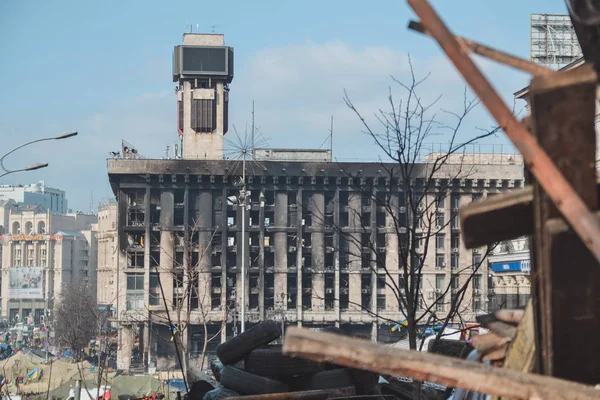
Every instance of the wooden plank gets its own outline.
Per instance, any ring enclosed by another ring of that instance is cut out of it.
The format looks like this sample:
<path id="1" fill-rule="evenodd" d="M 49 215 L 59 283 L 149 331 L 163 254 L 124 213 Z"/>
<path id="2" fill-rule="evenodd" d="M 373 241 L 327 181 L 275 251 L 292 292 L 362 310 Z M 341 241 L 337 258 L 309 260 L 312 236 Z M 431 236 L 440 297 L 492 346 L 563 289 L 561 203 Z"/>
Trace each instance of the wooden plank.
<path id="1" fill-rule="evenodd" d="M 529 301 L 524 316 L 517 329 L 517 335 L 514 341 L 512 341 L 504 363 L 504 368 L 507 368 L 522 372 L 533 372 L 535 353 L 535 338 L 532 301 Z"/>
<path id="2" fill-rule="evenodd" d="M 515 117 L 512 112 L 471 59 L 463 50 L 447 27 L 426 0 L 408 0 L 410 5 L 459 71 L 477 95 L 523 156 L 528 168 L 563 215 L 597 259 L 600 261 L 600 225 L 584 202 L 556 166 L 548 155 L 540 146 L 537 141 Z M 579 68 L 574 70 L 589 76 L 579 76 L 580 80 L 596 74 L 593 70 Z M 542 75 L 535 78 L 553 77 L 566 72 L 557 72 L 556 74 Z"/>
<path id="3" fill-rule="evenodd" d="M 459 44 L 469 51 L 499 63 L 507 65 L 520 70 L 534 75 L 551 74 L 555 72 L 555 71 L 525 59 L 492 48 L 463 37 L 455 36 L 455 37 Z M 422 23 L 415 21 L 410 21 L 408 27 L 410 29 L 428 36 L 432 36 L 429 32 Z"/>
<path id="4" fill-rule="evenodd" d="M 464 244 L 467 249 L 475 248 L 486 245 L 523 236 L 531 233 L 533 229 L 533 187 L 527 187 L 523 190 L 505 193 L 483 200 L 474 202 L 459 209 L 459 216 Z"/>
<path id="5" fill-rule="evenodd" d="M 589 17 L 590 13 L 588 5 L 594 3 L 581 0 L 567 0 L 572 6 L 570 10 L 570 14 L 572 23 L 585 59 L 586 61 L 591 63 L 598 69 L 600 69 L 600 48 L 598 44 L 600 41 L 600 24 L 585 24 L 582 18 Z"/>
<path id="6" fill-rule="evenodd" d="M 523 190 L 500 194 L 488 199 L 476 201 L 460 208 L 459 214 L 464 244 L 467 249 L 475 248 L 496 243 L 501 241 L 513 239 L 518 237 L 532 234 L 534 229 L 533 214 L 533 201 L 534 195 L 532 186 L 526 186 Z M 596 184 L 597 195 L 600 199 L 600 183 Z"/>
<path id="7" fill-rule="evenodd" d="M 479 392 L 522 399 L 600 399 L 600 392 L 592 387 L 551 377 L 525 373 L 503 368 L 497 368 L 479 363 L 429 353 L 398 349 L 358 339 L 340 336 L 332 333 L 316 332 L 296 327 L 289 327 L 286 331 L 283 352 L 288 355 L 319 361 L 330 362 L 340 365 L 396 376 L 407 376 L 415 379 L 435 382 L 453 387 L 458 387 Z"/>
<path id="8" fill-rule="evenodd" d="M 596 142 L 594 126 L 595 110 L 596 73 L 589 64 L 578 69 L 562 72 L 550 79 L 546 76 L 534 77 L 530 87 L 531 111 L 531 127 L 540 144 L 588 208 L 598 209 L 598 194 L 596 188 L 595 151 Z M 555 204 L 541 184 L 534 183 L 534 209 L 536 265 L 531 266 L 535 290 L 533 291 L 534 309 L 537 314 L 536 324 L 539 334 L 540 365 L 542 373 L 565 378 L 559 366 L 568 356 L 573 362 L 568 364 L 574 367 L 567 377 L 588 383 L 589 375 L 584 375 L 583 361 L 590 352 L 579 344 L 585 341 L 576 340 L 578 336 L 569 325 L 570 318 L 563 312 L 554 309 L 553 301 L 559 292 L 573 304 L 580 306 L 594 300 L 594 296 L 581 295 L 584 287 L 574 291 L 568 279 L 555 279 L 574 266 L 563 258 L 552 258 L 545 226 L 547 219 L 561 217 Z M 574 260 L 581 256 L 581 246 L 573 246 L 565 256 Z M 557 340 L 555 333 L 564 338 L 560 332 L 566 331 L 573 334 L 568 341 Z M 598 269 L 598 262 L 579 266 L 582 270 Z M 600 320 L 586 324 L 589 329 L 600 329 Z M 589 287 L 600 290 L 600 280 L 596 286 L 591 282 Z M 577 308 L 570 307 L 571 312 Z"/>
<path id="9" fill-rule="evenodd" d="M 547 290 L 551 295 L 546 306 L 550 311 L 547 316 L 550 336 L 543 340 L 548 341 L 549 353 L 545 365 L 553 376 L 589 384 L 597 384 L 600 376 L 600 320 L 600 269 L 597 262 L 577 237 L 560 218 L 546 221 L 546 243 L 547 259 L 551 259 L 551 266 L 542 277 L 551 280 L 543 283 L 552 286 Z"/>

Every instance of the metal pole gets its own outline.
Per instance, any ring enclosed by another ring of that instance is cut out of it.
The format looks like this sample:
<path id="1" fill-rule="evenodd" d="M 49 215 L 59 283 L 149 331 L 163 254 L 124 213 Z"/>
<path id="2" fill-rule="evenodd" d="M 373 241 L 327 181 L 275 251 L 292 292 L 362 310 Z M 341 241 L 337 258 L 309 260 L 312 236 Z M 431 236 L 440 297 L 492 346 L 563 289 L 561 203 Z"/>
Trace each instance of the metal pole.
<path id="1" fill-rule="evenodd" d="M 242 282 L 241 286 L 242 290 L 241 297 L 241 333 L 245 332 L 245 307 L 246 303 L 245 294 L 245 248 L 246 244 L 245 233 L 245 219 L 246 197 L 246 185 L 245 181 L 246 165 L 246 154 L 244 151 L 243 158 L 243 184 L 241 198 L 242 214 L 242 222 L 241 239 L 242 243 L 241 270 L 241 276 Z"/>
<path id="2" fill-rule="evenodd" d="M 77 379 L 79 380 L 76 380 L 75 387 L 74 400 L 80 400 L 81 394 L 81 380 Z"/>

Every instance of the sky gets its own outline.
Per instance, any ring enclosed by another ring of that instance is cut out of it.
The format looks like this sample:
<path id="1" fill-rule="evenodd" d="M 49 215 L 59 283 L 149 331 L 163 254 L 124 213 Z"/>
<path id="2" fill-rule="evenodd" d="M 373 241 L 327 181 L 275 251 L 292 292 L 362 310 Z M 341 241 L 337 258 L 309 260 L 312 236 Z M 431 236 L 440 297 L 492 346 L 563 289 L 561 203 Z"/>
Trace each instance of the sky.
<path id="1" fill-rule="evenodd" d="M 409 56 L 418 79 L 430 75 L 419 91 L 425 101 L 441 97 L 433 110 L 443 122 L 450 122 L 447 111 L 461 112 L 466 86 L 434 41 L 406 29 L 409 21 L 416 18 L 406 1 L 309 0 L 209 1 L 184 1 L 126 0 L 121 2 L 2 0 L 0 8 L 0 155 L 27 141 L 77 129 L 79 136 L 67 140 L 43 142 L 23 149 L 6 158 L 5 167 L 15 169 L 39 162 L 49 162 L 49 168 L 1 177 L 0 184 L 29 184 L 43 179 L 47 185 L 65 190 L 72 210 L 91 211 L 103 199 L 113 196 L 108 184 L 106 162 L 110 151 L 119 151 L 122 139 L 134 144 L 145 158 L 161 158 L 165 148 L 179 139 L 176 130 L 176 99 L 171 71 L 173 46 L 181 44 L 184 31 L 224 33 L 226 44 L 235 48 L 235 76 L 230 88 L 230 123 L 241 136 L 249 130 L 253 100 L 257 128 L 270 147 L 327 147 L 331 115 L 334 119 L 333 152 L 336 160 L 376 160 L 381 154 L 365 132 L 358 118 L 344 103 L 344 90 L 373 129 L 379 129 L 374 113 L 387 107 L 390 89 L 397 100 L 403 99 L 402 89 L 392 78 L 405 83 L 410 77 Z M 436 0 L 432 4 L 455 33 L 525 58 L 529 57 L 529 20 L 532 13 L 567 13 L 563 0 L 447 1 Z M 513 93 L 527 85 L 530 76 L 484 60 L 475 59 L 509 105 L 513 106 Z M 459 138 L 465 140 L 495 124 L 481 105 L 463 123 Z M 482 143 L 481 151 L 494 148 L 510 149 L 510 143 L 502 132 Z M 447 143 L 448 135 L 441 131 L 430 143 Z M 517 103 L 515 110 L 519 113 L 524 104 Z"/>

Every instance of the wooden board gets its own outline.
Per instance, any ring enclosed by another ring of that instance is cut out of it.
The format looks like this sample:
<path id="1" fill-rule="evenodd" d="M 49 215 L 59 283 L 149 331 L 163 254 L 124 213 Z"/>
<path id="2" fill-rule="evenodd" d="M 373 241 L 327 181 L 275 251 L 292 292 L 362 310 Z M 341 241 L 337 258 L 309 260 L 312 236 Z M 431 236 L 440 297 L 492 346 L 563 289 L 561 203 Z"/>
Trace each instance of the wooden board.
<path id="1" fill-rule="evenodd" d="M 592 387 L 551 377 L 525 373 L 503 368 L 497 368 L 479 363 L 429 353 L 398 349 L 363 340 L 345 337 L 331 333 L 318 332 L 296 327 L 289 327 L 286 332 L 283 350 L 285 354 L 323 362 L 329 362 L 349 367 L 362 369 L 395 376 L 405 376 L 424 381 L 430 381 L 453 387 L 458 387 L 479 392 L 522 399 L 600 399 L 600 392 Z"/>
<path id="2" fill-rule="evenodd" d="M 596 143 L 594 126 L 595 110 L 596 74 L 591 66 L 587 65 L 580 68 L 547 76 L 539 76 L 533 79 L 530 88 L 532 130 L 539 143 L 588 208 L 597 210 L 598 200 L 596 187 L 595 148 Z M 572 261 L 578 260 L 582 247 L 562 248 L 567 252 L 560 257 L 555 257 L 549 246 L 545 223 L 551 218 L 561 217 L 559 211 L 544 189 L 534 182 L 535 263 L 532 267 L 534 308 L 536 313 L 536 327 L 539 333 L 539 353 L 541 373 L 564 378 L 568 377 L 559 373 L 559 364 L 567 362 L 574 368 L 567 376 L 581 382 L 591 383 L 583 365 L 588 350 L 580 344 L 586 335 L 570 328 L 576 309 L 595 299 L 589 292 L 600 289 L 600 282 L 591 282 L 576 290 L 564 276 L 564 271 L 573 269 Z M 596 262 L 578 266 L 577 272 L 600 267 Z M 586 323 L 586 328 L 596 331 L 600 328 L 600 319 Z M 557 295 L 569 300 L 556 309 L 553 301 Z M 565 330 L 571 334 L 568 340 L 557 340 L 557 338 L 566 338 Z"/>

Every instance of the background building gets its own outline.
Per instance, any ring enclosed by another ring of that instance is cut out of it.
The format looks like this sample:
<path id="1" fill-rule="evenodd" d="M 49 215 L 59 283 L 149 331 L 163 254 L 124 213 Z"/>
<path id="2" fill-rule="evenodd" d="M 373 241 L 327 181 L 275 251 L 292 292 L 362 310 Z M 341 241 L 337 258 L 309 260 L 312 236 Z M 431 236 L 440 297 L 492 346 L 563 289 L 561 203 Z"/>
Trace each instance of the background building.
<path id="1" fill-rule="evenodd" d="M 117 202 L 110 200 L 100 204 L 98 210 L 98 222 L 97 226 L 98 238 L 97 292 L 97 301 L 100 306 L 111 306 L 116 302 L 117 296 L 117 261 L 118 257 L 117 228 Z"/>
<path id="2" fill-rule="evenodd" d="M 76 214 L 58 215 L 52 214 L 42 206 L 33 206 L 24 205 L 10 207 L 9 216 L 0 239 L 2 251 L 1 264 L 1 314 L 3 319 L 23 321 L 31 316 L 37 324 L 48 309 L 52 310 L 56 301 L 59 297 L 64 284 L 75 282 L 87 283 L 91 291 L 96 291 L 97 238 L 96 232 L 92 229 L 98 218 L 94 215 Z M 6 202 L 6 206 L 13 202 Z"/>
<path id="3" fill-rule="evenodd" d="M 68 210 L 67 202 L 64 191 L 46 186 L 45 182 L 41 181 L 37 183 L 28 185 L 0 185 L 0 200 L 6 200 L 11 199 L 21 205 L 41 205 L 52 214 L 66 214 Z"/>
<path id="4" fill-rule="evenodd" d="M 513 240 L 502 242 L 493 249 L 487 260 L 489 265 L 488 284 L 489 310 L 495 310 L 501 308 L 514 308 L 525 307 L 531 295 L 531 270 L 529 244 L 529 238 L 521 238 Z"/>
<path id="5" fill-rule="evenodd" d="M 223 35 L 185 34 L 184 45 L 176 47 L 174 65 L 179 114 L 178 129 L 183 138 L 182 159 L 163 160 L 126 157 L 107 160 L 109 179 L 116 198 L 116 233 L 112 220 L 112 206 L 100 210 L 101 268 L 106 271 L 105 287 L 115 287 L 119 338 L 118 369 L 130 369 L 133 344 L 138 339 L 145 363 L 161 368 L 174 367 L 175 359 L 166 314 L 168 309 L 174 321 L 188 325 L 188 351 L 193 361 L 203 347 L 204 330 L 224 340 L 239 326 L 243 261 L 246 267 L 246 320 L 249 326 L 267 318 L 281 321 L 283 325 L 299 325 L 317 328 L 334 324 L 377 340 L 389 340 L 391 321 L 403 320 L 390 284 L 400 282 L 398 232 L 392 229 L 391 216 L 373 200 L 391 190 L 392 203 L 401 219 L 413 218 L 405 208 L 404 182 L 381 173 L 391 168 L 390 164 L 333 162 L 330 150 L 290 149 L 255 149 L 256 163 L 247 163 L 244 221 L 240 205 L 241 161 L 223 160 L 223 136 L 227 131 L 228 86 L 233 76 L 232 49 L 223 46 Z M 422 289 L 425 303 L 452 284 L 447 303 L 455 300 L 456 288 L 470 276 L 483 257 L 484 249 L 466 250 L 461 240 L 457 208 L 474 200 L 523 186 L 523 159 L 509 155 L 453 159 L 433 176 L 445 185 L 425 187 L 428 163 L 417 165 L 412 180 L 415 192 L 438 193 L 441 186 L 449 188 L 435 207 L 439 232 L 430 240 L 423 271 Z M 461 317 L 471 321 L 476 313 L 487 309 L 487 271 L 481 271 L 470 283 Z M 220 54 L 212 68 L 202 69 L 207 54 Z M 372 260 L 382 260 L 390 275 L 372 269 Z M 115 260 L 110 254 L 115 232 L 118 242 Z M 371 238 L 376 248 L 365 248 L 364 238 Z M 445 312 L 446 305 L 441 303 L 435 312 Z M 457 179 L 466 162 L 465 176 Z M 350 250 L 363 243 L 356 254 Z M 190 265 L 197 274 L 189 277 Z"/>

